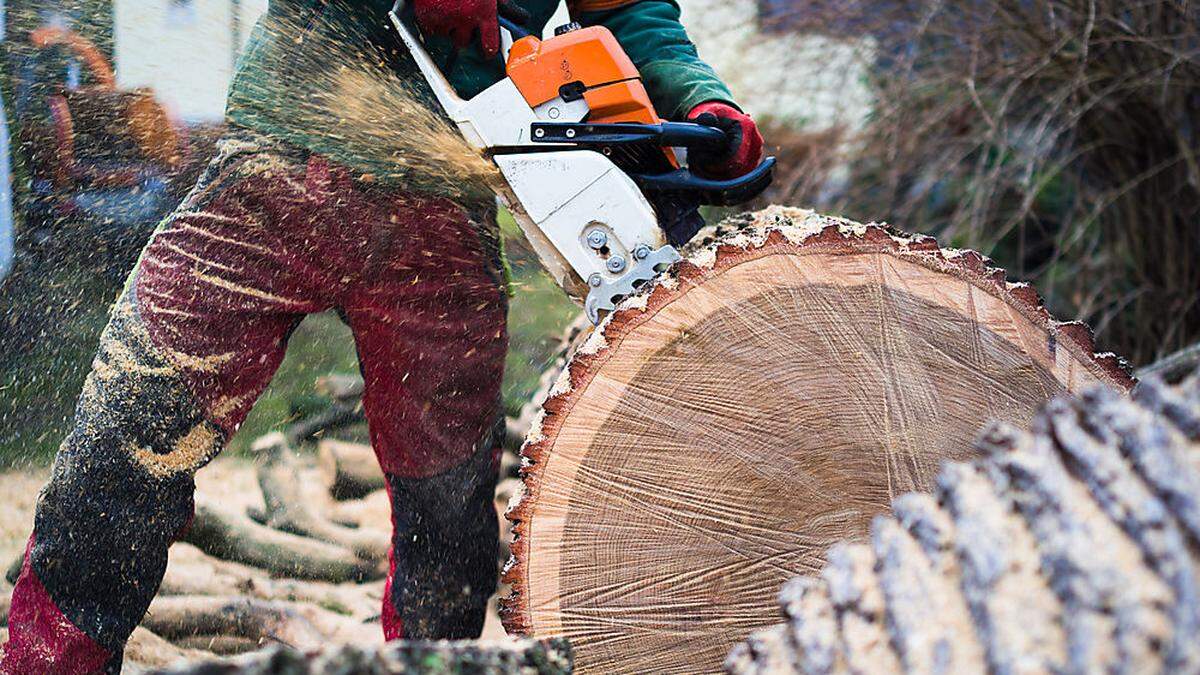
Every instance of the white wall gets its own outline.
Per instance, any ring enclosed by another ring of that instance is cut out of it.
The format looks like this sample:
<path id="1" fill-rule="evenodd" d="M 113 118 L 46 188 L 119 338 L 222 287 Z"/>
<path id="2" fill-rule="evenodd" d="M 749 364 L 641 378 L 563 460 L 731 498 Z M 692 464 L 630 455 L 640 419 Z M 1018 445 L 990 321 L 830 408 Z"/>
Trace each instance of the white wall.
<path id="1" fill-rule="evenodd" d="M 807 129 L 823 129 L 838 123 L 858 127 L 871 104 L 871 91 L 862 81 L 863 65 L 872 56 L 870 43 L 811 36 L 763 34 L 757 28 L 755 0 L 681 0 L 684 22 L 702 55 L 729 84 L 739 102 L 753 114 L 773 116 Z M 115 0 L 115 58 L 118 83 L 123 87 L 152 86 L 172 110 L 188 121 L 216 121 L 222 117 L 226 92 L 232 72 L 231 0 Z M 241 37 L 245 39 L 269 0 L 241 0 Z M 567 18 L 562 10 L 547 27 L 547 32 Z"/>
<path id="2" fill-rule="evenodd" d="M 216 121 L 222 118 L 227 88 L 231 77 L 234 58 L 231 13 L 234 2 L 230 0 L 114 0 L 114 57 L 118 85 L 122 87 L 148 86 L 154 88 L 160 99 L 177 115 L 189 122 Z M 240 0 L 240 33 L 244 42 L 256 19 L 266 8 L 267 0 Z"/>
<path id="3" fill-rule="evenodd" d="M 861 124 L 871 105 L 871 91 L 863 80 L 866 65 L 873 56 L 873 46 L 865 40 L 845 40 L 809 35 L 761 33 L 757 24 L 757 3 L 753 0 L 680 0 L 683 21 L 702 58 L 712 65 L 729 85 L 739 103 L 753 115 L 774 117 L 808 130 L 820 130 L 839 124 L 854 128 Z"/>

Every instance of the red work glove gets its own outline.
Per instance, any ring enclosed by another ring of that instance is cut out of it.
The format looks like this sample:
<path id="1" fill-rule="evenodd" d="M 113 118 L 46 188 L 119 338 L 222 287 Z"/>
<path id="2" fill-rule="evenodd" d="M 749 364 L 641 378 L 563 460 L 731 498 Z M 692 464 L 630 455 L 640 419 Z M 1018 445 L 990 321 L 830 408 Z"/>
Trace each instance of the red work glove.
<path id="1" fill-rule="evenodd" d="M 713 179 L 732 179 L 743 175 L 754 169 L 761 162 L 763 151 L 763 139 L 753 119 L 730 104 L 718 101 L 709 101 L 696 106 L 687 115 L 688 120 L 702 124 L 719 128 L 726 132 L 730 142 L 726 148 L 714 150 L 701 148 L 689 149 L 689 165 L 700 176 Z"/>
<path id="2" fill-rule="evenodd" d="M 426 33 L 450 38 L 455 46 L 461 49 L 468 47 L 477 33 L 484 56 L 488 58 L 494 57 L 499 51 L 499 32 L 497 0 L 414 0 L 413 7 L 416 21 L 421 30 Z"/>

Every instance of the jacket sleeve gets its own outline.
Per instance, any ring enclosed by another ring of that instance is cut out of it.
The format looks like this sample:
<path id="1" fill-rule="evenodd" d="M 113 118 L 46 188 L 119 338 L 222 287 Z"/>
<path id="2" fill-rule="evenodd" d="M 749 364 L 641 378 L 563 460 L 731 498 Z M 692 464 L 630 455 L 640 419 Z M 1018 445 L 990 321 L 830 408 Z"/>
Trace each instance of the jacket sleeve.
<path id="1" fill-rule="evenodd" d="M 638 69 L 651 99 L 661 118 L 682 120 L 692 108 L 702 102 L 716 100 L 734 103 L 732 94 L 710 66 L 700 59 L 680 20 L 680 8 L 674 0 L 568 0 L 568 5 L 573 19 L 585 26 L 602 25 L 610 29 Z"/>

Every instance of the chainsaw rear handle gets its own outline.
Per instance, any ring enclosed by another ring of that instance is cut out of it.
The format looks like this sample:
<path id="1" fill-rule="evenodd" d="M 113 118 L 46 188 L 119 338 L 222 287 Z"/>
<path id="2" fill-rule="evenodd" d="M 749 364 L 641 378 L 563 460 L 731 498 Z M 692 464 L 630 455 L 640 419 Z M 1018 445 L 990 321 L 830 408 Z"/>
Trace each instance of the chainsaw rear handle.
<path id="1" fill-rule="evenodd" d="M 768 187 L 773 179 L 773 171 L 776 161 L 775 157 L 767 157 L 748 173 L 736 178 L 724 180 L 702 178 L 685 169 L 681 169 L 661 174 L 635 174 L 631 176 L 643 191 L 650 193 L 671 193 L 692 195 L 699 204 L 722 206 L 730 206 L 743 203 L 755 197 Z"/>
<path id="2" fill-rule="evenodd" d="M 665 147 L 702 148 L 720 149 L 726 147 L 729 142 L 728 135 L 720 128 L 689 122 L 662 122 L 655 124 L 632 123 L 544 122 L 531 123 L 531 139 L 536 143 L 568 144 L 586 146 L 606 146 L 632 144 L 652 144 Z"/>

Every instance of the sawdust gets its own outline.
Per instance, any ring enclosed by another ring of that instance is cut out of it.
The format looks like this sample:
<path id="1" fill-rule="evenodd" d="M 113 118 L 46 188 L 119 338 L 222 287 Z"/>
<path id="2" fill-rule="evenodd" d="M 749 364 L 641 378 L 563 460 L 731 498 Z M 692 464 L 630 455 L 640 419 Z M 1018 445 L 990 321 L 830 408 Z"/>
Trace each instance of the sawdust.
<path id="1" fill-rule="evenodd" d="M 193 470 L 213 457 L 220 448 L 220 439 L 212 427 L 206 424 L 199 424 L 177 441 L 171 451 L 164 454 L 155 452 L 152 448 L 134 447 L 127 449 L 143 468 L 156 477 L 165 478 L 179 473 Z"/>
<path id="2" fill-rule="evenodd" d="M 501 177 L 494 164 L 466 141 L 443 113 L 418 74 L 402 75 L 370 44 L 379 37 L 362 34 L 363 28 L 329 26 L 328 33 L 316 34 L 285 17 L 279 17 L 266 28 L 279 33 L 279 40 L 305 40 L 299 54 L 289 54 L 288 72 L 307 83 L 300 91 L 281 91 L 276 81 L 240 83 L 247 90 L 246 97 L 267 101 L 281 100 L 278 111 L 264 114 L 283 116 L 273 122 L 310 139 L 309 147 L 361 173 L 356 177 L 365 182 L 403 182 L 407 187 L 455 198 L 489 198 Z M 261 97 L 253 89 L 262 86 Z"/>
<path id="3" fill-rule="evenodd" d="M 320 100 L 314 111 L 319 116 L 330 112 L 333 124 L 329 132 L 369 163 L 392 168 L 391 172 L 379 177 L 385 179 L 395 179 L 420 175 L 420 180 L 430 182 L 452 192 L 490 191 L 500 178 L 497 167 L 466 142 L 446 120 L 420 100 L 407 84 L 388 71 L 346 67 L 339 70 L 328 97 Z"/>

